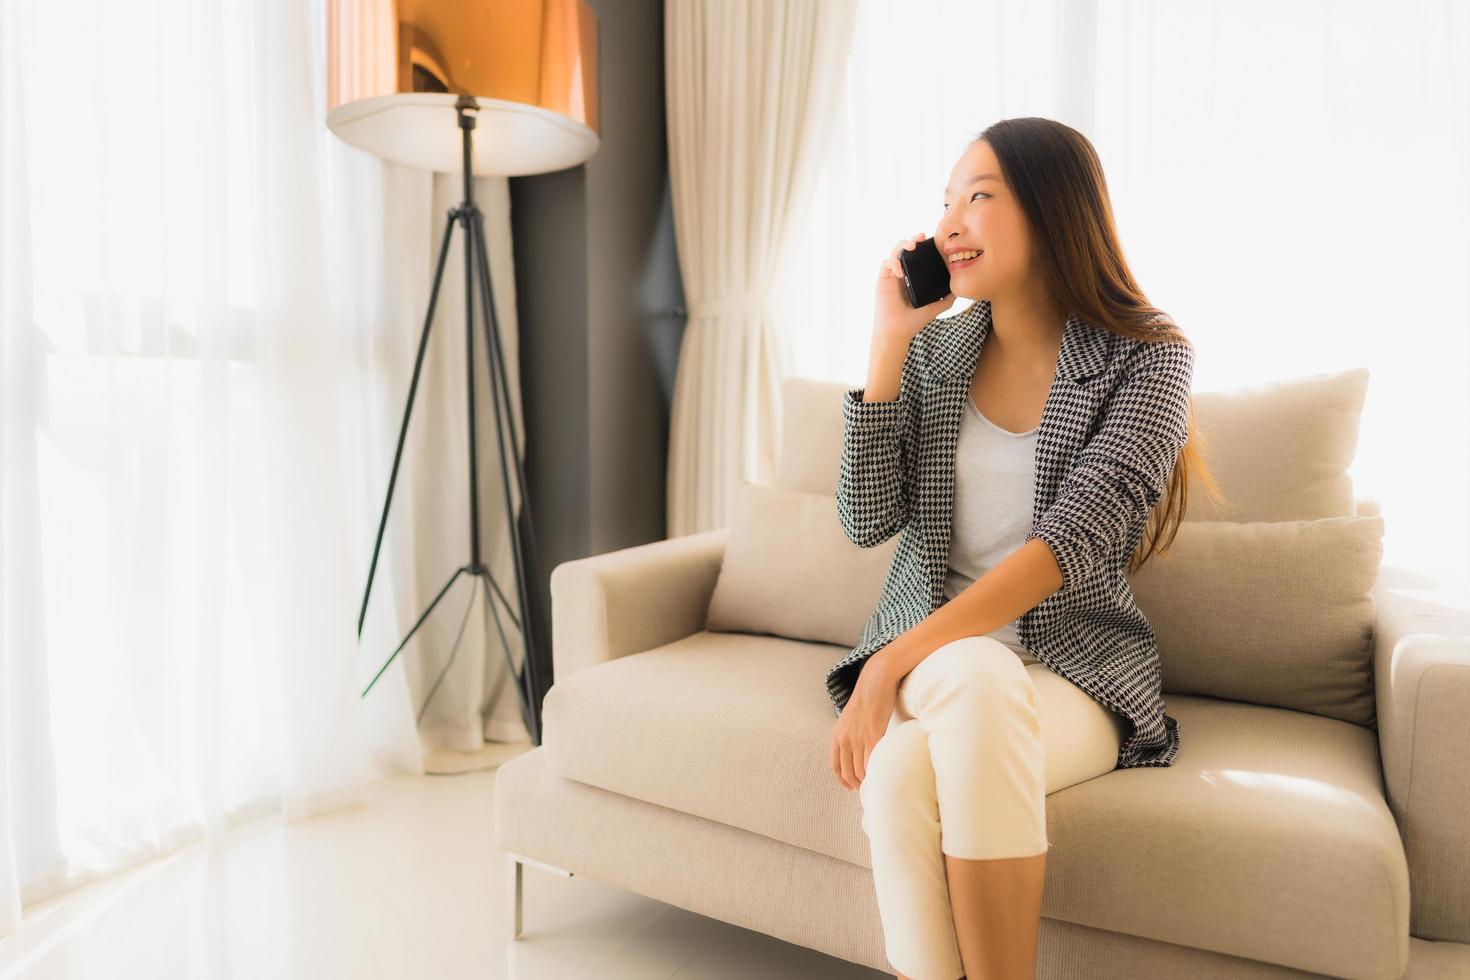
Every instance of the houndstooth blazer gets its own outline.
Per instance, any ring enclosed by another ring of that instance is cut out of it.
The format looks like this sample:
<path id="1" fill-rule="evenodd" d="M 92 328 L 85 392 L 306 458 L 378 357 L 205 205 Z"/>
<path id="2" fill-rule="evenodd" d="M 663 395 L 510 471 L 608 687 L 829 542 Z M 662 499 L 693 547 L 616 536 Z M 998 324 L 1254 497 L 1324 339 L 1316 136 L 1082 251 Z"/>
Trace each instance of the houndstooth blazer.
<path id="1" fill-rule="evenodd" d="M 1064 583 L 1059 590 L 1019 617 L 1017 636 L 1039 661 L 1132 723 L 1117 760 L 1118 768 L 1172 765 L 1179 748 L 1178 721 L 1164 712 L 1157 641 L 1124 576 L 1124 570 L 1167 483 L 1186 438 L 1195 351 L 1188 341 L 1140 341 L 1114 334 L 1072 316 L 1066 320 L 1055 377 L 1045 403 L 1037 440 L 1033 527 L 1024 540 L 1042 538 L 1055 554 Z M 872 547 L 902 532 L 878 602 L 854 649 L 828 670 L 826 685 L 839 717 L 869 656 L 917 624 L 945 602 L 957 437 L 979 353 L 991 326 L 990 303 L 980 299 L 959 314 L 930 321 L 912 340 L 902 367 L 899 398 L 886 402 L 862 402 L 863 388 L 848 389 L 843 395 L 844 437 L 836 495 L 838 515 L 846 536 L 860 547 Z"/>

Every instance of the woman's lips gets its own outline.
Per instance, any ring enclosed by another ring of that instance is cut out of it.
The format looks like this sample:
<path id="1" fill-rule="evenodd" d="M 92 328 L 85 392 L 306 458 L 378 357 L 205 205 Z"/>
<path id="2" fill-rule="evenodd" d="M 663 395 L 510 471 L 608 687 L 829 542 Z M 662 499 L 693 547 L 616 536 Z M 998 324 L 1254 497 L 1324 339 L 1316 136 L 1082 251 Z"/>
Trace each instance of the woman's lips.
<path id="1" fill-rule="evenodd" d="M 973 258 L 961 261 L 949 263 L 949 269 L 952 271 L 969 266 L 983 257 L 983 252 Z"/>

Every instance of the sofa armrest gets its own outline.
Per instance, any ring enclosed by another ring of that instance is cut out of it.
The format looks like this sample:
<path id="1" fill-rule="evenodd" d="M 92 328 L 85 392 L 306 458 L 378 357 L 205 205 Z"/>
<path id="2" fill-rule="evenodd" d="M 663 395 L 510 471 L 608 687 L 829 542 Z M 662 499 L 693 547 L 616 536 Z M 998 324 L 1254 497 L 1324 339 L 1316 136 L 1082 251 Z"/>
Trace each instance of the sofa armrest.
<path id="1" fill-rule="evenodd" d="M 553 667 L 556 680 L 609 660 L 665 644 L 704 630 L 709 606 L 722 564 L 730 527 L 670 538 L 558 564 L 551 573 Z"/>
<path id="2" fill-rule="evenodd" d="M 1374 676 L 1378 731 L 1387 797 L 1403 838 L 1411 882 L 1411 934 L 1425 939 L 1470 942 L 1470 593 L 1450 575 L 1384 566 L 1374 589 Z"/>

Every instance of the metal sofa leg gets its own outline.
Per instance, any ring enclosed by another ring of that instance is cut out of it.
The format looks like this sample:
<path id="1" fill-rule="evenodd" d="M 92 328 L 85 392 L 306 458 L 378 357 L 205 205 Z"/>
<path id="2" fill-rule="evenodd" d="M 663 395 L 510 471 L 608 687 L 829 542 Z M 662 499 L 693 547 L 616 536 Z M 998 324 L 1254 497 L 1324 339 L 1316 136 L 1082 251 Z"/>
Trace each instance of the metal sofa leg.
<path id="1" fill-rule="evenodd" d="M 507 895 L 511 910 L 510 941 L 516 941 L 523 933 L 523 897 L 524 893 L 523 866 L 528 864 L 549 872 L 568 878 L 574 877 L 574 872 L 509 851 L 505 851 L 507 878 Z"/>
<path id="2" fill-rule="evenodd" d="M 512 943 L 518 939 L 522 931 L 523 871 L 523 863 L 507 853 L 507 869 L 509 873 L 507 884 L 509 885 L 508 895 L 511 911 L 511 930 L 508 938 Z"/>

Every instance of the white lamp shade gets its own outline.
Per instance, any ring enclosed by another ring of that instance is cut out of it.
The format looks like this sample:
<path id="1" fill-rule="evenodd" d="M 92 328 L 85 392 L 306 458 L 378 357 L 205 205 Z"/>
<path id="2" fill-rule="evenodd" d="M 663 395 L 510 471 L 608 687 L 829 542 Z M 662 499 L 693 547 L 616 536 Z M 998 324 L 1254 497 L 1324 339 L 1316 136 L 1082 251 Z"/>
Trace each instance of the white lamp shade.
<path id="1" fill-rule="evenodd" d="M 599 147 L 595 18 L 584 0 L 328 0 L 328 127 L 347 143 L 388 160 L 439 172 L 462 173 L 463 142 L 454 105 L 460 95 L 472 95 L 479 107 L 472 142 L 472 170 L 475 175 L 520 176 L 566 169 L 585 162 Z"/>
<path id="2" fill-rule="evenodd" d="M 328 115 L 328 125 L 343 141 L 388 160 L 439 172 L 462 173 L 462 142 L 455 108 L 456 94 L 410 93 L 357 100 L 333 109 Z M 599 134 L 578 122 L 545 109 L 507 100 L 476 97 L 479 108 L 472 144 L 472 170 L 475 175 L 519 176 L 560 170 L 584 163 L 600 146 Z"/>

